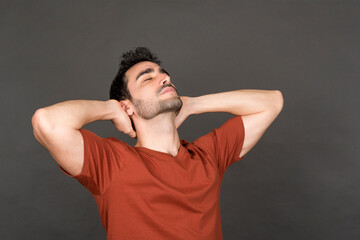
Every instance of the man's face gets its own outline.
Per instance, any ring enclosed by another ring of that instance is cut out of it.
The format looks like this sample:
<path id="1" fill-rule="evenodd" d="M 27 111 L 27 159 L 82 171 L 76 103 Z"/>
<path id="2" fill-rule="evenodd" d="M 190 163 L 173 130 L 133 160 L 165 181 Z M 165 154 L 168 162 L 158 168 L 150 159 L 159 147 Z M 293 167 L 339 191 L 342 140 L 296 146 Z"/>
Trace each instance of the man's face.
<path id="1" fill-rule="evenodd" d="M 125 74 L 125 76 L 128 80 L 128 88 L 132 97 L 132 103 L 137 114 L 144 119 L 149 120 L 162 113 L 171 112 L 178 114 L 182 106 L 182 102 L 174 85 L 170 81 L 170 77 L 164 69 L 157 64 L 149 61 L 143 61 L 145 62 L 140 62 L 131 67 Z"/>

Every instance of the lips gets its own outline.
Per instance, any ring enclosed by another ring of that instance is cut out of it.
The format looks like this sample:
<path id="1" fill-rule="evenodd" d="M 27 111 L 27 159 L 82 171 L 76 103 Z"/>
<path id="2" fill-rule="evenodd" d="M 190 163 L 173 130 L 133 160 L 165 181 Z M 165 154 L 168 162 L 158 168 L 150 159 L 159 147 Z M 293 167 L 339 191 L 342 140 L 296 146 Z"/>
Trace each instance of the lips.
<path id="1" fill-rule="evenodd" d="M 176 92 L 174 88 L 170 87 L 167 87 L 163 89 L 161 93 L 162 94 L 169 92 Z"/>

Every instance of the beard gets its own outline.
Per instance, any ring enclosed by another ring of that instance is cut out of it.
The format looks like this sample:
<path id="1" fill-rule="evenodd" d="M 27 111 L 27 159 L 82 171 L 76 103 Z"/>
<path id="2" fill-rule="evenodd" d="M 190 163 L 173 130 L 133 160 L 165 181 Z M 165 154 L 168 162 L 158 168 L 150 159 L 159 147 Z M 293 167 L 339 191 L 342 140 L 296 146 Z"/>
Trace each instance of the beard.
<path id="1" fill-rule="evenodd" d="M 135 112 L 142 118 L 148 120 L 149 120 L 155 117 L 160 114 L 170 112 L 174 112 L 177 116 L 183 104 L 182 99 L 178 96 L 172 98 L 163 100 L 159 100 L 156 102 L 139 99 L 133 98 L 133 104 L 135 108 Z"/>

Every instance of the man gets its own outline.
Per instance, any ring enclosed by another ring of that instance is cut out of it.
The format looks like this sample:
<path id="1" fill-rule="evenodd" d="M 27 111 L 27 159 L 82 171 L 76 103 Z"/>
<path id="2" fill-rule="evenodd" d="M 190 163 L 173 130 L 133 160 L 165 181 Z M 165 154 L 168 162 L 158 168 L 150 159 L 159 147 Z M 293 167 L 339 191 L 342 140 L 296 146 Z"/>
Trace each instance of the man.
<path id="1" fill-rule="evenodd" d="M 161 62 L 146 48 L 140 47 L 124 53 L 119 71 L 111 86 L 109 101 L 84 100 L 70 100 L 39 109 L 35 113 L 32 119 L 35 137 L 49 152 L 66 174 L 76 179 L 89 190 L 96 200 L 102 222 L 109 240 L 120 239 L 147 239 L 218 240 L 223 239 L 220 218 L 220 187 L 226 168 L 243 157 L 257 142 L 281 111 L 283 104 L 282 92 L 275 90 L 239 90 L 193 97 L 179 96 L 175 86 L 171 83 L 170 76 L 161 66 Z M 185 140 L 180 141 L 177 129 L 188 116 L 205 112 L 228 112 L 235 115 L 220 126 L 190 143 Z M 103 138 L 81 127 L 96 120 L 111 120 L 119 131 L 137 139 L 137 143 L 133 147 L 114 137 Z"/>

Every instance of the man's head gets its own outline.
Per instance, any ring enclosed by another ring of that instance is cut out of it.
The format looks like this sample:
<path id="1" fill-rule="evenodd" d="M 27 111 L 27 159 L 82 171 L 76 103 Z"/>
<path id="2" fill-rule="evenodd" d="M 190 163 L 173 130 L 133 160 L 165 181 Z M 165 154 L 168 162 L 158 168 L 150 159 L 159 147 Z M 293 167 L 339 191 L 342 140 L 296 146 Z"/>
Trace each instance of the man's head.
<path id="1" fill-rule="evenodd" d="M 123 59 L 120 64 L 119 70 L 111 85 L 110 92 L 110 99 L 115 99 L 124 103 L 127 107 L 127 113 L 131 116 L 134 111 L 136 112 L 139 117 L 148 120 L 162 113 L 171 112 L 178 114 L 182 106 L 182 102 L 174 85 L 170 81 L 170 75 L 160 66 L 161 62 L 155 54 L 151 53 L 149 49 L 144 47 L 139 47 L 134 50 L 130 50 L 122 55 Z M 175 92 L 162 93 L 162 89 L 169 88 L 175 90 Z M 133 128 L 135 129 L 134 123 Z"/>

